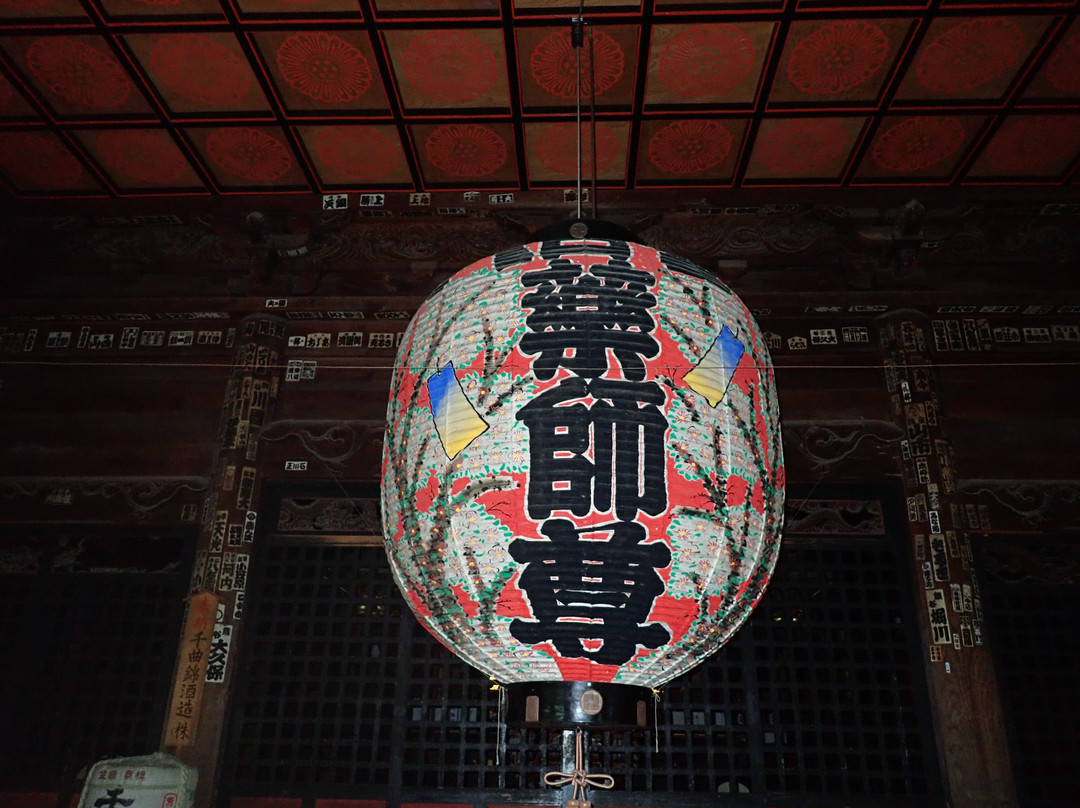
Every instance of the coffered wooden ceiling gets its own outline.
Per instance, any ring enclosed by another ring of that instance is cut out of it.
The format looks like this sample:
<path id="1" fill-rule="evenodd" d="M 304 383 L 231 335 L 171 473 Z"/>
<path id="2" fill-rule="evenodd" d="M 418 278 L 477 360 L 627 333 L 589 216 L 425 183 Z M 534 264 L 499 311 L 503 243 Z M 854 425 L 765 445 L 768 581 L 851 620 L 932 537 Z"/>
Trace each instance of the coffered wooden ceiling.
<path id="1" fill-rule="evenodd" d="M 576 56 L 568 22 L 579 7 L 554 0 L 0 0 L 0 175 L 10 197 L 121 197 L 328 192 L 523 191 L 573 187 L 576 174 Z M 1076 185 L 1080 174 L 1080 29 L 1076 2 L 781 0 L 589 0 L 583 8 L 588 30 L 583 51 L 586 120 L 594 86 L 599 187 L 648 194 L 658 189 L 929 186 Z M 586 137 L 585 176 L 591 176 L 591 148 Z"/>

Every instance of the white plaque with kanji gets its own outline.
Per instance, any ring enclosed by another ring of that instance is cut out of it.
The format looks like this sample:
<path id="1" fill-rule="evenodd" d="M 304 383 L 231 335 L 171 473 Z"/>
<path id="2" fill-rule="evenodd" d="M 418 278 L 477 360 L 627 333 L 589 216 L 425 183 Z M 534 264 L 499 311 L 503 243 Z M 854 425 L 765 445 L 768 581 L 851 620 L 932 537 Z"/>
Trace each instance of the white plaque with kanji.
<path id="1" fill-rule="evenodd" d="M 175 757 L 159 752 L 151 755 L 103 760 L 93 765 L 85 782 L 78 808 L 193 808 L 197 781 L 197 770 L 180 762 Z"/>

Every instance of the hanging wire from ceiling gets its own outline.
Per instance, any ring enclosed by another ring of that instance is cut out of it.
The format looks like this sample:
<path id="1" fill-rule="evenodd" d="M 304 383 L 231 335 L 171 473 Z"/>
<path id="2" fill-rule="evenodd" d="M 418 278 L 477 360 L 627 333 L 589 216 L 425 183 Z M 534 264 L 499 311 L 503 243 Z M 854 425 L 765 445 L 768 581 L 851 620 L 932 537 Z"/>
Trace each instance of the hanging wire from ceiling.
<path id="1" fill-rule="evenodd" d="M 579 16 L 571 18 L 571 44 L 576 54 L 576 164 L 576 218 L 580 221 L 582 217 L 582 133 L 581 124 L 582 92 L 582 67 L 581 63 L 582 53 L 584 20 L 583 15 L 584 0 L 582 0 L 579 9 Z"/>
<path id="2" fill-rule="evenodd" d="M 584 77 L 582 67 L 582 59 L 586 30 L 588 34 L 589 51 L 588 56 L 590 112 L 589 116 L 591 157 L 591 217 L 594 221 L 597 217 L 597 144 L 596 131 L 597 125 L 595 79 L 595 43 L 592 26 L 584 19 L 584 0 L 579 3 L 578 16 L 571 18 L 571 44 L 576 54 L 576 133 L 577 137 L 576 158 L 576 217 L 578 221 L 582 220 L 583 174 L 582 99 Z"/>
<path id="3" fill-rule="evenodd" d="M 589 66 L 590 108 L 592 167 L 591 214 L 593 220 L 597 219 L 597 186 L 598 174 L 596 96 L 595 69 L 596 64 L 593 29 L 591 24 L 588 28 L 589 42 Z"/>

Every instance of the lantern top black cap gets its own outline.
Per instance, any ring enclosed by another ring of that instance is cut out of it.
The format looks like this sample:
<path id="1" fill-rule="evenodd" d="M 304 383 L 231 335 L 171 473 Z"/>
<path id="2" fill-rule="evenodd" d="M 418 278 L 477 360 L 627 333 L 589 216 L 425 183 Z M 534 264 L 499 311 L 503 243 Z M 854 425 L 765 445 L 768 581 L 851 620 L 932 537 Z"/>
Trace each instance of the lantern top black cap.
<path id="1" fill-rule="evenodd" d="M 557 222 L 542 228 L 534 234 L 533 238 L 538 241 L 560 240 L 590 238 L 613 239 L 638 243 L 638 238 L 635 234 L 619 225 L 604 220 L 583 218 Z"/>

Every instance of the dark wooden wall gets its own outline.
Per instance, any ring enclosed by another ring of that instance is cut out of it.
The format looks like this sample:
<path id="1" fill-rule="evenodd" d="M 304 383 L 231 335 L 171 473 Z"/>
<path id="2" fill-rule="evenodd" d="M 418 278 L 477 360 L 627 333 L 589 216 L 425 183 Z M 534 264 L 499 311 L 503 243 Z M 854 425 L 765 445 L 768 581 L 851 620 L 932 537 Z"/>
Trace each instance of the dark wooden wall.
<path id="1" fill-rule="evenodd" d="M 344 251 L 327 275 L 354 273 L 348 294 L 314 296 L 291 291 L 266 265 L 245 265 L 232 276 L 243 294 L 221 296 L 226 278 L 209 279 L 212 265 L 195 262 L 191 277 L 212 287 L 213 294 L 185 293 L 179 280 L 126 283 L 117 267 L 84 299 L 35 293 L 8 300 L 0 314 L 0 520 L 7 524 L 187 525 L 198 531 L 195 584 L 206 584 L 206 561 L 223 552 L 213 539 L 217 513 L 234 526 L 258 508 L 260 488 L 274 482 L 375 482 L 379 479 L 383 422 L 396 336 L 445 266 L 424 260 L 380 262 Z M 847 288 L 804 289 L 795 295 L 752 272 L 732 279 L 773 341 L 789 480 L 808 483 L 890 480 L 903 490 L 909 507 L 911 587 L 923 590 L 922 564 L 930 558 L 933 534 L 954 533 L 959 552 L 951 558 L 953 581 L 969 581 L 968 544 L 986 535 L 1080 530 L 1080 308 L 1071 301 L 1016 290 L 961 299 L 952 291 L 915 290 L 894 294 Z M 943 771 L 952 804 L 958 808 L 1016 805 L 997 687 L 986 645 L 933 645 L 925 612 L 928 679 L 935 707 Z M 180 747 L 163 737 L 163 746 L 201 767 L 201 791 L 209 800 L 222 736 L 230 679 L 206 687 L 195 743 Z M 238 592 L 231 589 L 214 592 L 232 616 Z M 949 614 L 950 629 L 959 634 L 964 614 Z M 39 292 L 49 285 L 39 278 L 25 283 Z M 227 616 L 239 635 L 244 622 Z"/>

